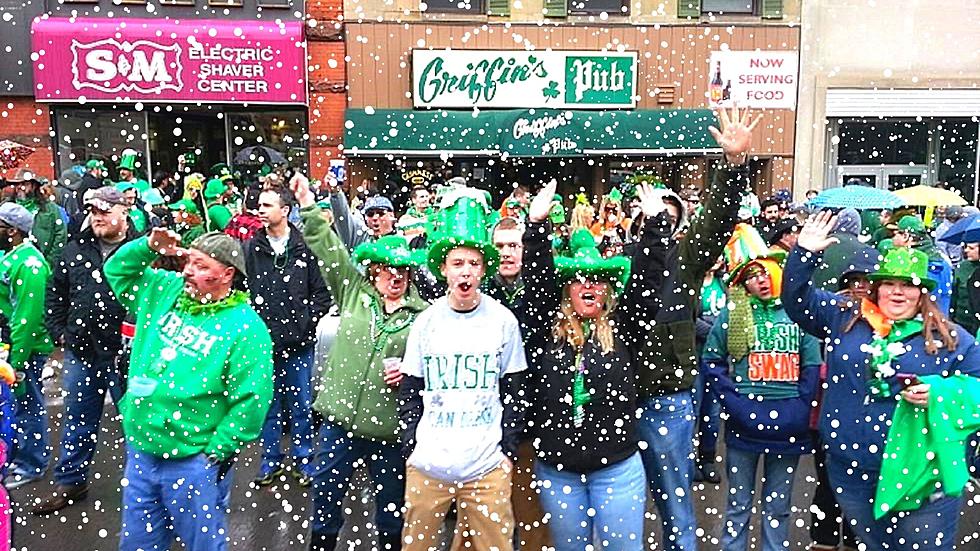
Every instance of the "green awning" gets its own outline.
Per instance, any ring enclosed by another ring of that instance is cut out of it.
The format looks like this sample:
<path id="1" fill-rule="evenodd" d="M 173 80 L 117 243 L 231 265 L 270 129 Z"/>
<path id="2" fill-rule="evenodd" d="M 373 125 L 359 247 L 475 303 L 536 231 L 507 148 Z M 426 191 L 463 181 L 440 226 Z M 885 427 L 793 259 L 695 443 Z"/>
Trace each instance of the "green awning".
<path id="1" fill-rule="evenodd" d="M 703 109 L 615 111 L 586 111 L 543 109 L 481 111 L 347 109 L 346 115 L 345 156 L 412 155 L 504 155 L 522 157 L 551 156 L 578 156 L 607 154 L 636 155 L 692 154 L 721 151 L 706 128 L 716 122 L 712 111 Z"/>

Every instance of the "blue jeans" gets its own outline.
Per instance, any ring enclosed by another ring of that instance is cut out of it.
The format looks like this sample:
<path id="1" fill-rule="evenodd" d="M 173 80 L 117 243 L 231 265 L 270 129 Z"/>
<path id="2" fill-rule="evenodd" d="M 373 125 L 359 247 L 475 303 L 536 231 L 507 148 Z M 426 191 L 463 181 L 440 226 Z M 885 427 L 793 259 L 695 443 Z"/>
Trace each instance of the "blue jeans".
<path id="1" fill-rule="evenodd" d="M 593 547 L 607 551 L 626 551 L 645 548 L 644 517 L 646 498 L 646 481 L 641 456 L 637 454 L 601 470 L 586 474 L 580 474 L 560 471 L 541 461 L 535 462 L 535 473 L 542 506 L 550 518 L 548 522 L 554 541 L 556 551 L 580 551 L 593 543 L 593 536 L 597 535 L 602 544 Z"/>
<path id="2" fill-rule="evenodd" d="M 95 450 L 106 393 L 110 394 L 117 405 L 121 395 L 121 388 L 112 358 L 96 362 L 81 361 L 69 349 L 64 350 L 64 416 L 60 455 L 54 474 L 55 480 L 58 484 L 71 486 L 85 484 L 90 464 Z"/>
<path id="3" fill-rule="evenodd" d="M 290 425 L 290 437 L 295 465 L 303 474 L 311 475 L 313 468 L 312 461 L 313 445 L 311 371 L 313 360 L 313 347 L 310 346 L 302 350 L 290 353 L 288 357 L 276 357 L 275 365 L 274 397 L 261 432 L 261 439 L 263 453 L 260 475 L 272 473 L 282 466 L 285 456 L 281 448 L 281 441 L 283 434 L 283 427 L 287 418 Z"/>
<path id="4" fill-rule="evenodd" d="M 24 387 L 21 394 L 17 395 L 14 424 L 14 430 L 16 441 L 16 449 L 12 463 L 11 474 L 34 478 L 43 477 L 47 467 L 50 449 L 47 444 L 48 420 L 44 400 L 41 376 L 47 356 L 38 354 L 31 357 L 24 368 L 25 378 L 20 384 Z"/>
<path id="5" fill-rule="evenodd" d="M 763 460 L 762 535 L 761 551 L 774 551 L 786 549 L 788 544 L 790 512 L 793 484 L 800 456 L 750 452 L 728 447 L 726 460 L 727 474 L 729 486 L 725 528 L 722 538 L 722 548 L 726 551 L 747 551 L 749 524 L 753 505 L 755 501 L 756 471 L 760 456 Z"/>
<path id="6" fill-rule="evenodd" d="M 845 459 L 828 453 L 828 475 L 832 486 L 846 518 L 853 523 L 855 536 L 870 549 L 885 550 L 927 549 L 931 551 L 951 551 L 956 543 L 957 525 L 963 502 L 963 497 L 941 496 L 914 511 L 902 512 L 884 517 L 878 520 L 874 520 L 873 503 L 879 477 L 879 471 L 869 471 L 854 467 Z"/>
<path id="7" fill-rule="evenodd" d="M 717 442 L 719 436 L 721 407 L 720 402 L 708 389 L 709 384 L 702 371 L 699 371 L 694 384 L 694 410 L 697 415 L 697 423 L 698 454 L 702 461 L 714 462 L 716 456 Z"/>
<path id="8" fill-rule="evenodd" d="M 691 390 L 668 395 L 641 399 L 639 404 L 643 412 L 637 426 L 638 436 L 646 444 L 641 446 L 641 453 L 651 492 L 664 525 L 664 549 L 672 551 L 692 551 L 697 549 L 695 516 L 691 497 L 694 463 L 693 437 L 694 425 L 694 415 Z"/>
<path id="9" fill-rule="evenodd" d="M 353 436 L 344 428 L 325 420 L 320 430 L 313 475 L 313 532 L 323 534 L 338 534 L 343 526 L 342 503 L 356 464 L 361 460 L 365 461 L 376 492 L 376 507 L 375 524 L 381 534 L 398 535 L 402 531 L 402 520 L 401 511 L 404 505 L 405 485 L 405 463 L 398 444 L 387 444 Z"/>
<path id="10" fill-rule="evenodd" d="M 168 551 L 175 536 L 179 537 L 188 551 L 222 551 L 226 548 L 225 509 L 220 505 L 224 488 L 219 482 L 219 467 L 208 464 L 203 454 L 177 459 L 165 459 L 146 454 L 127 446 L 127 458 L 124 475 L 122 524 L 119 551 Z"/>

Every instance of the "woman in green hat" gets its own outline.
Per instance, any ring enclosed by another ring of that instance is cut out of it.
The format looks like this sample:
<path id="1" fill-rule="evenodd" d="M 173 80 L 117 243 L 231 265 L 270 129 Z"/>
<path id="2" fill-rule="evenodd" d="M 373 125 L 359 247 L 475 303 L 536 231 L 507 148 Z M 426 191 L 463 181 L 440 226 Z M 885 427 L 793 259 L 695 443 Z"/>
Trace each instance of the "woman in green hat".
<path id="1" fill-rule="evenodd" d="M 836 240 L 828 236 L 836 220 L 826 211 L 806 222 L 785 267 L 782 301 L 788 315 L 806 331 L 827 343 L 827 385 L 819 417 L 819 435 L 826 446 L 828 476 L 846 518 L 855 524 L 855 535 L 870 549 L 913 549 L 952 550 L 956 541 L 957 523 L 963 502 L 963 489 L 969 477 L 965 461 L 965 441 L 976 429 L 975 413 L 980 406 L 980 347 L 966 331 L 946 318 L 930 295 L 937 283 L 929 277 L 927 254 L 904 246 L 889 250 L 879 268 L 867 278 L 872 282 L 868 297 L 856 302 L 851 308 L 841 309 L 841 297 L 819 289 L 811 282 L 823 251 Z M 926 423 L 932 419 L 946 419 L 937 424 Z"/>
<path id="2" fill-rule="evenodd" d="M 312 537 L 310 550 L 333 551 L 344 519 L 341 505 L 356 464 L 365 460 L 374 483 L 378 488 L 375 522 L 378 526 L 382 548 L 399 549 L 402 524 L 400 513 L 404 499 L 405 468 L 398 437 L 397 389 L 401 376 L 398 370 L 411 324 L 427 306 L 411 282 L 411 272 L 422 264 L 423 258 L 409 248 L 404 237 L 392 235 L 359 245 L 349 256 L 343 243 L 323 215 L 305 177 L 297 174 L 289 184 L 301 209 L 306 242 L 322 263 L 321 271 L 328 288 L 340 310 L 341 322 L 323 374 L 320 389 L 313 406 L 325 419 L 320 431 L 314 466 Z M 362 276 L 356 266 L 364 266 L 367 272 Z"/>
<path id="3" fill-rule="evenodd" d="M 213 178 L 206 183 L 203 193 L 206 202 L 208 225 L 210 231 L 223 231 L 233 217 L 232 211 L 224 204 L 228 192 L 228 188 L 224 180 Z"/>
<path id="4" fill-rule="evenodd" d="M 591 545 L 608 551 L 638 549 L 645 547 L 644 518 L 647 484 L 635 430 L 637 393 L 634 366 L 637 361 L 637 345 L 648 332 L 643 323 L 653 319 L 655 302 L 664 278 L 666 247 L 671 225 L 665 206 L 649 185 L 640 186 L 639 195 L 646 221 L 633 259 L 622 256 L 602 257 L 589 230 L 580 228 L 570 237 L 571 256 L 553 257 L 548 217 L 555 188 L 554 182 L 543 189 L 531 204 L 528 227 L 524 237 L 524 273 L 527 295 L 535 297 L 528 318 L 532 322 L 525 340 L 532 391 L 528 422 L 538 455 L 535 468 L 542 505 L 551 518 L 549 524 L 557 551 L 581 550 Z M 592 541 L 595 534 L 602 544 Z"/>

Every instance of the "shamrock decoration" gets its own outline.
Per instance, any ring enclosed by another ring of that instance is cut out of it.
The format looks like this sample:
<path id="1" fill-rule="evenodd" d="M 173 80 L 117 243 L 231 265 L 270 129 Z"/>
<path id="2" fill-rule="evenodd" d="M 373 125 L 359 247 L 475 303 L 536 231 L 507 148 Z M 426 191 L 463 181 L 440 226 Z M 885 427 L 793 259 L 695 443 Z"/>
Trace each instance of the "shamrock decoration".
<path id="1" fill-rule="evenodd" d="M 555 81 L 550 81 L 547 87 L 542 90 L 542 93 L 547 99 L 556 98 L 559 96 L 559 91 L 557 87 L 558 83 Z"/>

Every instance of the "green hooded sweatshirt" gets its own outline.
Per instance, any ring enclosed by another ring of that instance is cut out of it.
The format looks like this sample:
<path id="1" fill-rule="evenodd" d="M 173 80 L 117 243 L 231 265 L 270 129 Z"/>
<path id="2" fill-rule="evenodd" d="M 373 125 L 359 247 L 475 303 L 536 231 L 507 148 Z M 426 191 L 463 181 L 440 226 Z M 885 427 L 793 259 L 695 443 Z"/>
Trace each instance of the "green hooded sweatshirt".
<path id="1" fill-rule="evenodd" d="M 273 396 L 272 342 L 265 324 L 248 303 L 245 293 L 234 293 L 224 300 L 206 306 L 183 296 L 184 280 L 181 274 L 148 268 L 159 255 L 149 248 L 146 236 L 122 246 L 105 264 L 104 273 L 110 287 L 122 305 L 135 316 L 137 327 L 132 349 L 128 388 L 119 406 L 127 442 L 137 449 L 158 457 L 181 458 L 203 453 L 224 460 L 234 455 L 248 442 L 258 438 Z"/>
<path id="2" fill-rule="evenodd" d="M 375 305 L 383 304 L 379 294 L 370 282 L 358 272 L 341 240 L 323 217 L 319 206 L 310 206 L 299 211 L 304 223 L 304 236 L 308 245 L 321 262 L 320 268 L 329 291 L 340 308 L 341 322 L 322 377 L 322 388 L 318 390 L 314 409 L 358 436 L 390 443 L 398 442 L 398 391 L 383 383 L 384 358 L 404 356 L 406 342 L 411 324 L 419 313 L 429 305 L 419 297 L 414 286 L 410 286 L 402 306 L 393 313 L 379 316 Z"/>
<path id="3" fill-rule="evenodd" d="M 896 512 L 916 510 L 940 489 L 946 496 L 959 497 L 970 477 L 965 455 L 965 441 L 980 428 L 980 379 L 966 375 L 945 376 L 931 375 L 921 377 L 921 382 L 930 385 L 928 407 L 921 408 L 899 399 L 889 430 L 874 503 L 874 512 L 876 520 Z"/>
<path id="4" fill-rule="evenodd" d="M 53 347 L 49 335 L 44 325 L 45 305 L 45 295 L 51 271 L 48 264 L 41 253 L 30 240 L 26 240 L 5 254 L 0 260 L 0 311 L 8 318 L 11 331 L 10 365 L 17 371 L 22 371 L 26 362 L 35 354 L 51 354 Z"/>

